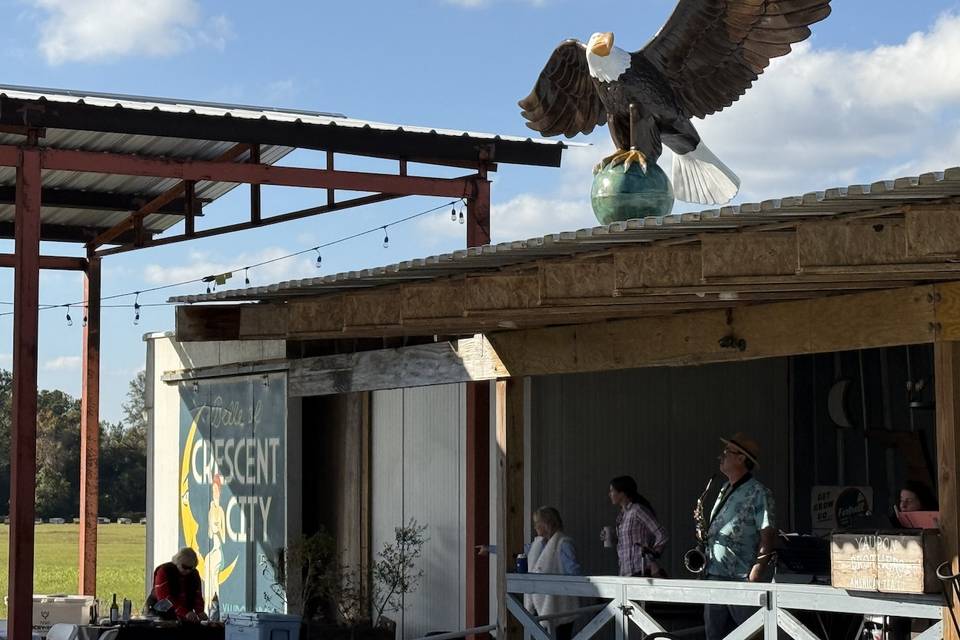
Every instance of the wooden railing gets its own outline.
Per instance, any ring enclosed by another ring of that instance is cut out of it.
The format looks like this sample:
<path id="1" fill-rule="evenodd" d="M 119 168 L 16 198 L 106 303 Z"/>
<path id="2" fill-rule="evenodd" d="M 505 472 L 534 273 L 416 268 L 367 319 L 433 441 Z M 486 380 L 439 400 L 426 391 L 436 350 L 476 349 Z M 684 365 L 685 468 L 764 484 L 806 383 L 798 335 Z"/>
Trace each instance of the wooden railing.
<path id="1" fill-rule="evenodd" d="M 587 640 L 612 621 L 616 630 L 616 640 L 627 640 L 630 624 L 636 625 L 646 636 L 667 631 L 645 608 L 646 603 L 722 604 L 756 607 L 757 611 L 727 636 L 725 640 L 745 640 L 755 637 L 776 640 L 780 629 L 795 640 L 821 640 L 793 614 L 799 611 L 826 612 L 925 619 L 935 622 L 915 640 L 943 640 L 943 595 L 899 595 L 845 591 L 828 586 L 775 583 L 750 583 L 696 580 L 670 580 L 597 576 L 558 576 L 538 574 L 508 574 L 507 579 L 507 608 L 522 624 L 526 632 L 536 640 L 553 640 L 536 619 L 524 609 L 522 595 L 535 593 L 600 599 L 608 601 L 594 616 L 585 622 L 572 640 Z"/>

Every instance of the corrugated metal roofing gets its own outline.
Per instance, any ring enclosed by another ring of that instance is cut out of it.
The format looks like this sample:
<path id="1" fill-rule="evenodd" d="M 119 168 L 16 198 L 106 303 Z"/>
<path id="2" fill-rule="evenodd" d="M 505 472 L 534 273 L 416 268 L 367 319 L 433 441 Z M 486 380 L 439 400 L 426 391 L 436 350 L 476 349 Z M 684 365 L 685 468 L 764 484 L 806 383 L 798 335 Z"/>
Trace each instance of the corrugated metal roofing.
<path id="1" fill-rule="evenodd" d="M 264 107 L 177 100 L 173 99 L 109 94 L 71 90 L 63 90 L 0 85 L 0 96 L 23 100 L 74 103 L 103 107 L 215 116 L 257 120 L 264 119 L 271 121 L 323 125 L 333 125 L 350 128 L 434 134 L 447 137 L 467 137 L 479 140 L 498 140 L 554 146 L 570 146 L 563 141 L 477 132 L 385 123 L 349 118 L 343 114 Z"/>
<path id="2" fill-rule="evenodd" d="M 235 145 L 231 143 L 211 141 L 56 129 L 47 129 L 45 137 L 39 140 L 40 146 L 60 149 L 109 152 L 188 159 L 209 160 L 217 158 Z M 169 179 L 60 171 L 46 171 L 43 180 L 45 189 L 67 189 L 81 191 L 138 195 L 152 197 L 162 193 L 180 181 Z M 130 212 L 43 206 L 41 213 L 42 223 L 82 227 L 110 227 L 126 219 Z M 195 195 L 202 200 L 215 200 L 236 187 L 235 183 L 198 182 Z M 181 215 L 155 214 L 146 217 L 144 222 L 145 230 L 160 233 L 183 219 Z M 261 161 L 272 165 L 293 150 L 288 147 L 264 146 L 261 150 Z M 0 167 L 0 186 L 14 186 L 17 170 L 13 167 Z M 13 221 L 15 212 L 15 206 L 0 204 L 0 221 Z M 0 145 L 22 143 L 22 136 L 0 133 Z"/>
<path id="3" fill-rule="evenodd" d="M 254 301 L 333 293 L 407 282 L 413 282 L 531 263 L 546 257 L 568 256 L 586 252 L 596 252 L 626 244 L 640 244 L 670 239 L 692 239 L 703 233 L 789 224 L 805 219 L 819 219 L 848 214 L 893 210 L 911 204 L 931 202 L 960 197 L 960 166 L 940 172 L 807 193 L 803 195 L 696 212 L 671 214 L 662 218 L 644 218 L 574 231 L 549 234 L 542 237 L 466 249 L 380 267 L 243 289 L 219 291 L 214 293 L 170 297 L 170 302 L 187 303 L 226 301 Z"/>
<path id="4" fill-rule="evenodd" d="M 263 121 L 301 125 L 318 125 L 346 130 L 376 131 L 390 133 L 430 134 L 431 139 L 501 142 L 565 149 L 570 143 L 540 139 L 383 123 L 349 118 L 341 114 L 321 112 L 110 94 L 83 91 L 0 85 L 0 99 L 45 103 L 57 103 L 142 112 L 209 116 L 226 120 Z M 235 144 L 230 142 L 164 135 L 146 135 L 80 130 L 75 126 L 60 128 L 48 126 L 40 145 L 62 149 L 103 151 L 206 160 L 215 159 Z M 58 171 L 44 173 L 44 187 L 153 197 L 176 184 L 175 180 Z M 72 227 L 109 227 L 124 220 L 128 212 L 45 206 L 42 211 L 42 222 Z M 201 182 L 197 186 L 197 197 L 212 201 L 234 188 L 237 184 Z M 146 231 L 162 232 L 182 219 L 180 215 L 154 214 L 144 220 Z M 262 144 L 261 162 L 272 164 L 294 149 L 290 146 Z M 15 169 L 0 167 L 0 187 L 15 184 Z M 13 221 L 14 206 L 0 204 L 0 222 Z M 23 140 L 21 136 L 0 133 L 0 144 L 17 144 Z"/>

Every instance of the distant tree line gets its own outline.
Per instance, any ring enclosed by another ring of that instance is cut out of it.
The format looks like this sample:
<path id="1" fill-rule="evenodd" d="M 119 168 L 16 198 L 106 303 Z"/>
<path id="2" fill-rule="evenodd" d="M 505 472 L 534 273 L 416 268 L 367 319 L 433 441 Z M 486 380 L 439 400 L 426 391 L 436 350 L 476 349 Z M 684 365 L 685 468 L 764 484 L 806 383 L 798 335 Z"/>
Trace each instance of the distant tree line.
<path id="1" fill-rule="evenodd" d="M 80 400 L 58 390 L 41 390 L 38 395 L 36 512 L 40 518 L 58 517 L 69 518 L 79 516 L 80 444 Z M 121 421 L 114 424 L 102 420 L 100 424 L 99 491 L 99 514 L 106 517 L 142 517 L 146 508 L 146 448 L 147 428 L 145 416 L 145 373 L 141 371 L 130 383 Z M 8 515 L 10 491 L 10 444 L 12 413 L 12 372 L 0 369 L 0 515 Z"/>

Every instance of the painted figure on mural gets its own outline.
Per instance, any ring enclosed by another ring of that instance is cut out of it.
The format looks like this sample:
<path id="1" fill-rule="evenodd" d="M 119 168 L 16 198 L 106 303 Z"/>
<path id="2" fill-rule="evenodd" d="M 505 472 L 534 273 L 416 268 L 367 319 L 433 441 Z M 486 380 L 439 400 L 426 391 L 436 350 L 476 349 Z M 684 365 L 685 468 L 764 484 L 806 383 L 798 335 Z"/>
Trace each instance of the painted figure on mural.
<path id="1" fill-rule="evenodd" d="M 210 540 L 210 549 L 205 559 L 204 597 L 207 602 L 211 601 L 214 594 L 218 593 L 220 585 L 219 579 L 223 566 L 223 545 L 226 528 L 226 520 L 224 508 L 220 504 L 221 497 L 222 477 L 217 472 L 213 477 L 211 495 L 211 500 L 208 513 L 207 535 Z"/>

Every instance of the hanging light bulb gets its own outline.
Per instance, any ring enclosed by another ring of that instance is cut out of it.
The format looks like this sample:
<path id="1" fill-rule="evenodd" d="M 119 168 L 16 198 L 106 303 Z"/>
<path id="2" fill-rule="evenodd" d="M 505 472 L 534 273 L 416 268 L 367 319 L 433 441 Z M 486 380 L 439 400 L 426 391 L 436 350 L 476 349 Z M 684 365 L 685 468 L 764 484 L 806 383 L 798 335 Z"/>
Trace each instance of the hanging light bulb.
<path id="1" fill-rule="evenodd" d="M 461 210 L 459 214 L 459 223 L 461 224 L 465 224 L 465 218 L 463 210 Z"/>
<path id="2" fill-rule="evenodd" d="M 83 315 L 82 322 L 82 326 L 85 327 L 87 326 L 88 321 L 86 312 L 85 310 Z"/>
<path id="3" fill-rule="evenodd" d="M 457 214 L 456 209 L 454 206 L 451 210 L 451 221 L 456 222 L 457 218 Z"/>
<path id="4" fill-rule="evenodd" d="M 66 308 L 66 322 L 68 327 L 72 327 L 73 323 L 72 319 L 70 315 L 70 307 L 69 304 Z"/>
<path id="5" fill-rule="evenodd" d="M 385 234 L 384 236 L 383 243 L 383 247 L 385 248 L 389 248 L 389 238 L 387 234 L 387 228 L 385 225 L 383 228 Z"/>
<path id="6" fill-rule="evenodd" d="M 141 307 L 139 303 L 139 292 L 136 292 L 136 296 L 135 301 L 133 306 L 135 312 L 133 324 L 138 326 L 140 319 L 140 309 Z"/>
<path id="7" fill-rule="evenodd" d="M 320 254 L 319 247 L 315 247 L 316 252 L 317 250 L 316 266 L 318 269 L 321 268 L 322 264 L 322 255 Z"/>
<path id="8" fill-rule="evenodd" d="M 245 275 L 245 286 L 250 286 L 250 281 L 248 273 L 248 271 L 249 267 L 244 269 Z"/>

